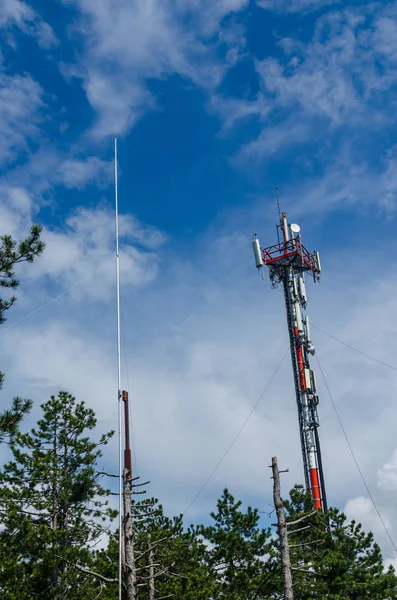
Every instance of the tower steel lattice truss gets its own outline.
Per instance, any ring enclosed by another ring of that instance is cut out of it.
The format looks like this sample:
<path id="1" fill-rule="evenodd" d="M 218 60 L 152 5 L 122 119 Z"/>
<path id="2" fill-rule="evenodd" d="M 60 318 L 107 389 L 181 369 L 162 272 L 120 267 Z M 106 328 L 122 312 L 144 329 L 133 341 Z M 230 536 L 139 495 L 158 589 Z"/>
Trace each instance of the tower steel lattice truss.
<path id="1" fill-rule="evenodd" d="M 305 275 L 312 276 L 315 282 L 319 280 L 322 271 L 318 252 L 310 253 L 301 242 L 300 226 L 288 223 L 286 213 L 281 214 L 280 223 L 277 227 L 278 243 L 262 250 L 256 233 L 252 242 L 257 269 L 263 271 L 264 266 L 268 267 L 272 287 L 283 286 L 295 389 L 298 414 L 300 436 L 306 487 L 311 490 L 315 509 L 325 511 L 327 507 L 326 494 L 318 430 L 319 424 L 317 409 L 319 400 L 317 390 L 315 373 L 310 366 L 310 356 L 315 355 L 315 349 L 311 341 L 309 319 L 306 313 L 307 299 L 305 281 Z"/>

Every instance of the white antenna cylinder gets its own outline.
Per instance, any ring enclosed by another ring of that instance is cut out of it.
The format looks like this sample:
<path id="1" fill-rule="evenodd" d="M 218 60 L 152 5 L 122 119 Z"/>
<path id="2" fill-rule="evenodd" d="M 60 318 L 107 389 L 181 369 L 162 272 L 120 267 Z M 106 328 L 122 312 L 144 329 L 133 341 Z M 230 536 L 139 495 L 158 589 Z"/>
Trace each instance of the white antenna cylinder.
<path id="1" fill-rule="evenodd" d="M 299 278 L 299 290 L 300 296 L 303 302 L 306 304 L 307 300 L 305 283 L 302 275 L 300 275 Z"/>
<path id="2" fill-rule="evenodd" d="M 117 314 L 117 360 L 118 382 L 118 439 L 119 461 L 119 553 L 118 576 L 118 599 L 122 600 L 122 545 L 123 541 L 122 528 L 123 520 L 122 516 L 123 498 L 123 473 L 122 450 L 122 433 L 121 378 L 121 354 L 120 301 L 120 268 L 119 245 L 118 184 L 117 144 L 117 140 L 115 137 L 114 144 L 114 167 L 115 189 L 115 210 L 116 264 L 116 292 Z"/>
<path id="3" fill-rule="evenodd" d="M 282 215 L 282 225 L 284 236 L 285 243 L 289 241 L 289 230 L 285 212 Z"/>
<path id="4" fill-rule="evenodd" d="M 320 257 L 318 252 L 314 252 L 315 261 L 315 265 L 317 270 L 320 275 L 321 272 L 321 266 Z"/>
<path id="5" fill-rule="evenodd" d="M 311 371 L 309 368 L 305 368 L 304 370 L 304 374 L 305 378 L 306 387 L 308 390 L 312 390 L 312 386 Z"/>
<path id="6" fill-rule="evenodd" d="M 311 374 L 312 384 L 312 388 L 313 392 L 317 392 L 317 384 L 315 372 L 312 369 Z"/>
<path id="7" fill-rule="evenodd" d="M 261 251 L 259 239 L 258 239 L 256 234 L 254 234 L 254 238 L 252 242 L 252 244 L 255 260 L 256 268 L 260 268 L 263 267 L 263 262 L 262 253 Z"/>
<path id="8" fill-rule="evenodd" d="M 299 302 L 295 302 L 295 308 L 296 324 L 299 332 L 303 332 L 303 324 L 302 320 L 301 311 L 300 307 Z"/>

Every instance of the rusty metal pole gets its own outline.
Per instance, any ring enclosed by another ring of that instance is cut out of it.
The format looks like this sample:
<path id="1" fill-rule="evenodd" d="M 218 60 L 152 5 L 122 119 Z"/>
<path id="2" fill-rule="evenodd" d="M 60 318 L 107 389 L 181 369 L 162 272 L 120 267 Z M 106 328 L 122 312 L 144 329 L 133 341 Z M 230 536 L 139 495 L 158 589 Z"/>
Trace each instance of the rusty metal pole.
<path id="1" fill-rule="evenodd" d="M 126 470 L 131 481 L 132 478 L 132 461 L 130 443 L 130 439 L 129 430 L 130 432 L 129 423 L 129 403 L 128 394 L 127 390 L 122 392 L 122 397 L 124 404 L 124 413 L 125 435 L 125 439 L 124 462 L 124 473 Z"/>
<path id="2" fill-rule="evenodd" d="M 132 461 L 129 437 L 129 417 L 128 392 L 122 391 L 122 398 L 124 403 L 125 429 L 124 471 L 123 483 L 124 509 L 123 533 L 124 543 L 124 578 L 126 593 L 126 600 L 136 600 L 137 589 L 136 584 L 136 568 L 134 550 L 134 536 L 133 519 L 131 501 Z"/>

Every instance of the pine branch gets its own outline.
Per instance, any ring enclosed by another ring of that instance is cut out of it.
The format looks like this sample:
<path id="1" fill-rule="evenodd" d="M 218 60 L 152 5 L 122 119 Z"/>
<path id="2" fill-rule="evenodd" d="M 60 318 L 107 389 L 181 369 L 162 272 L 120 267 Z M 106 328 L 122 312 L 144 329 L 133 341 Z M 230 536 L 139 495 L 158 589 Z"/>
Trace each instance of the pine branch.
<path id="1" fill-rule="evenodd" d="M 16 265 L 22 262 L 31 262 L 44 251 L 45 246 L 44 242 L 40 240 L 41 228 L 36 225 L 32 225 L 29 236 L 24 240 L 20 241 L 18 245 L 16 241 L 9 235 L 4 235 L 0 237 L 0 287 L 11 289 L 17 289 L 20 282 L 15 276 L 13 269 Z M 6 320 L 3 314 L 12 307 L 16 300 L 16 296 L 14 295 L 8 300 L 0 299 L 0 324 Z"/>
<path id="2" fill-rule="evenodd" d="M 29 413 L 33 404 L 30 399 L 22 399 L 16 396 L 13 400 L 11 408 L 6 410 L 0 414 L 0 442 L 7 441 L 7 443 L 11 443 L 15 434 L 17 433 L 19 425 L 25 415 Z M 5 376 L 0 372 L 0 389 Z M 4 439 L 9 437 L 9 440 Z M 1 316 L 0 321 L 1 323 Z"/>

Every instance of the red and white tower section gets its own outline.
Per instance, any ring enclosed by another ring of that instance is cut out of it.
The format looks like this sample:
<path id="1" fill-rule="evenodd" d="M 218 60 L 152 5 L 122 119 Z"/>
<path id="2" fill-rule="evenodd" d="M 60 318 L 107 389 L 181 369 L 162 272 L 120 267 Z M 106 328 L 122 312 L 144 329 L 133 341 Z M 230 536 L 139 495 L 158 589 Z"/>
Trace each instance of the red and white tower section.
<path id="1" fill-rule="evenodd" d="M 325 511 L 327 507 L 326 495 L 318 431 L 319 423 L 317 410 L 318 400 L 315 372 L 310 368 L 310 356 L 315 355 L 315 349 L 311 341 L 309 319 L 306 313 L 307 302 L 305 276 L 312 276 L 315 282 L 319 280 L 321 272 L 320 258 L 317 252 L 310 253 L 302 243 L 299 224 L 288 224 L 286 214 L 282 213 L 280 223 L 277 227 L 278 243 L 263 250 L 255 233 L 252 244 L 257 268 L 263 271 L 264 266 L 268 267 L 272 287 L 277 287 L 280 283 L 283 285 L 296 397 L 306 487 L 311 490 L 315 509 Z"/>

